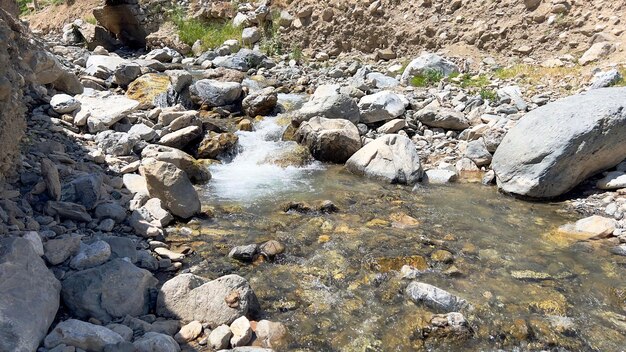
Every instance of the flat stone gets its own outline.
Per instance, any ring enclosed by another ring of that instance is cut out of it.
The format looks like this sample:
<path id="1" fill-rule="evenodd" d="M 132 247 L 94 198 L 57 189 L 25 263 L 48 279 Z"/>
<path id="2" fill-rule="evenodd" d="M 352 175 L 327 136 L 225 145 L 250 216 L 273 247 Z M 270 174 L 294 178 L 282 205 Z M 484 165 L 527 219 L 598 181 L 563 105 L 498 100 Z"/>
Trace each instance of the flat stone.
<path id="1" fill-rule="evenodd" d="M 105 327 L 100 326 L 74 319 L 69 319 L 58 324 L 46 337 L 44 343 L 45 347 L 50 349 L 62 344 L 82 349 L 86 351 L 94 351 L 96 352 L 103 351 L 105 346 L 124 342 L 124 339 L 117 333 Z"/>
<path id="2" fill-rule="evenodd" d="M 576 239 L 584 240 L 600 238 L 604 238 L 611 235 L 614 231 L 616 226 L 616 220 L 600 216 L 595 215 L 577 221 L 577 222 L 564 225 L 558 228 L 558 232 Z"/>
<path id="3" fill-rule="evenodd" d="M 432 309 L 439 311 L 451 312 L 460 310 L 468 306 L 468 303 L 464 300 L 446 291 L 426 283 L 412 281 L 406 289 L 406 293 L 413 302 L 417 304 L 423 304 Z"/>

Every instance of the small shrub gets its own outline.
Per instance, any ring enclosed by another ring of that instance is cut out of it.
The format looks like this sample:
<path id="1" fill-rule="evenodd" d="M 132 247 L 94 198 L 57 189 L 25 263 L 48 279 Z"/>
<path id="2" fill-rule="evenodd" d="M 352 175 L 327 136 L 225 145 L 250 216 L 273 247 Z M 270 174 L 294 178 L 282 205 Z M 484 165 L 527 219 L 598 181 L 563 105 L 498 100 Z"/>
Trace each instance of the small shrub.
<path id="1" fill-rule="evenodd" d="M 231 21 L 215 21 L 207 22 L 196 19 L 186 18 L 182 9 L 174 9 L 170 17 L 178 29 L 178 34 L 181 40 L 188 45 L 192 45 L 199 39 L 202 43 L 202 50 L 206 50 L 218 47 L 223 44 L 226 40 L 233 39 L 241 40 L 242 29 L 234 26 Z"/>
<path id="2" fill-rule="evenodd" d="M 618 69 L 620 73 L 621 77 L 614 85 L 615 86 L 622 87 L 626 86 L 626 66 L 623 66 Z"/>
<path id="3" fill-rule="evenodd" d="M 497 93 L 496 91 L 492 89 L 482 88 L 479 92 L 479 94 L 483 100 L 496 101 L 497 99 Z"/>
<path id="4" fill-rule="evenodd" d="M 441 81 L 444 77 L 443 72 L 436 70 L 428 70 L 415 76 L 411 80 L 411 84 L 416 87 L 427 87 L 436 84 Z"/>
<path id="5" fill-rule="evenodd" d="M 303 58 L 302 48 L 297 44 L 291 48 L 290 58 L 298 62 Z"/>

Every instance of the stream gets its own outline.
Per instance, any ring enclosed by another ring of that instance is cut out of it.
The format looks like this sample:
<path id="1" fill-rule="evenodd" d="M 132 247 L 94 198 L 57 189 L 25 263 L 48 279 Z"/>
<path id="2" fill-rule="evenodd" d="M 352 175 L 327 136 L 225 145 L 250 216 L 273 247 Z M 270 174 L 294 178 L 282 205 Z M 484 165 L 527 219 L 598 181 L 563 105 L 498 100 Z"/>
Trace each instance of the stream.
<path id="1" fill-rule="evenodd" d="M 212 277 L 235 273 L 248 278 L 260 300 L 265 316 L 287 325 L 291 337 L 285 350 L 328 351 L 423 351 L 494 350 L 520 351 L 562 348 L 573 351 L 620 351 L 626 340 L 626 291 L 625 258 L 611 255 L 600 243 L 572 241 L 554 234 L 555 227 L 576 219 L 575 214 L 567 214 L 561 204 L 524 202 L 498 193 L 495 187 L 464 183 L 441 186 L 421 185 L 414 187 L 384 184 L 349 174 L 340 166 L 312 162 L 302 166 L 281 166 L 269 160 L 297 147 L 294 142 L 280 141 L 284 126 L 279 115 L 256 123 L 254 132 L 239 132 L 239 153 L 210 168 L 213 178 L 201 196 L 204 205 L 214 216 L 195 228 L 191 236 L 171 236 L 174 245 L 191 245 L 206 263 L 199 274 Z M 425 337 L 419 333 L 434 311 L 411 302 L 402 292 L 410 280 L 402 279 L 400 269 L 406 264 L 419 268 L 416 280 L 431 284 L 458 295 L 471 303 L 472 308 L 463 312 L 473 331 L 473 337 Z M 250 264 L 227 258 L 233 246 L 262 242 L 276 239 L 285 245 L 287 251 L 272 262 L 260 260 Z M 324 200 L 330 200 L 339 210 L 335 213 L 283 211 L 284 204 L 303 201 L 314 209 Z M 280 100 L 299 103 L 298 96 L 281 95 Z"/>

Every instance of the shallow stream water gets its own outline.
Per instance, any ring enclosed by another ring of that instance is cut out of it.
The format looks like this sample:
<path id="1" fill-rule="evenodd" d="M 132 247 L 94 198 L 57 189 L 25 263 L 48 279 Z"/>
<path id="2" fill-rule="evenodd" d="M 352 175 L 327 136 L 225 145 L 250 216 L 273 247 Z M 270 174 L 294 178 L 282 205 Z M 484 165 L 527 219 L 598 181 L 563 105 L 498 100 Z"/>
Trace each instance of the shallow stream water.
<path id="1" fill-rule="evenodd" d="M 189 237 L 173 238 L 181 245 L 191 245 L 207 263 L 201 273 L 210 278 L 233 273 L 247 277 L 258 296 L 266 318 L 284 323 L 290 330 L 290 341 L 279 350 L 335 351 L 406 351 L 411 350 L 468 351 L 566 349 L 572 351 L 620 351 L 626 349 L 626 258 L 611 255 L 602 243 L 579 243 L 552 233 L 556 227 L 577 218 L 566 213 L 559 204 L 525 202 L 499 194 L 495 188 L 465 183 L 442 186 L 420 185 L 416 187 L 383 184 L 347 173 L 342 167 L 314 162 L 305 166 L 282 167 L 266 161 L 294 147 L 296 143 L 279 141 L 283 128 L 277 123 L 279 116 L 256 123 L 255 132 L 238 132 L 241 150 L 233 159 L 211 167 L 213 178 L 203 195 L 203 204 L 215 214 Z M 463 312 L 473 331 L 471 336 L 424 336 L 420 333 L 434 311 L 411 303 L 403 292 L 409 281 L 401 278 L 400 269 L 405 263 L 421 269 L 416 279 L 449 291 L 469 301 L 473 307 Z M 260 260 L 253 263 L 240 263 L 227 257 L 233 246 L 264 242 L 272 239 L 284 243 L 287 251 L 272 262 Z M 305 202 L 314 209 L 324 200 L 331 200 L 340 210 L 335 213 L 310 212 L 306 214 L 282 211 L 288 202 Z"/>

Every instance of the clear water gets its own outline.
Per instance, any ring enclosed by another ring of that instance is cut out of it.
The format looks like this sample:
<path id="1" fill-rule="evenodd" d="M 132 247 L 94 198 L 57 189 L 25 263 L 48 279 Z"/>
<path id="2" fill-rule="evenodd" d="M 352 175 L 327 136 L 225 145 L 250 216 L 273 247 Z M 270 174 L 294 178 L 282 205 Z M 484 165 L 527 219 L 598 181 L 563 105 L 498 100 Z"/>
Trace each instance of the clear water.
<path id="1" fill-rule="evenodd" d="M 492 187 L 463 183 L 446 186 L 424 186 L 416 188 L 382 184 L 349 174 L 342 167 L 318 164 L 284 168 L 264 162 L 267 156 L 296 146 L 279 140 L 282 128 L 271 118 L 256 125 L 256 132 L 240 132 L 241 152 L 229 163 L 212 167 L 213 179 L 204 195 L 204 206 L 213 208 L 214 218 L 202 224 L 191 237 L 171 238 L 177 243 L 193 246 L 205 261 L 201 273 L 211 278 L 231 273 L 242 275 L 250 281 L 261 303 L 266 318 L 283 322 L 290 329 L 290 340 L 278 350 L 327 351 L 526 351 L 530 350 L 623 351 L 626 347 L 626 258 L 609 254 L 606 242 L 575 243 L 551 233 L 557 226 L 576 219 L 557 204 L 523 202 L 501 195 Z M 439 337 L 421 338 L 419 332 L 434 312 L 409 301 L 402 292 L 409 281 L 400 278 L 399 268 L 420 256 L 426 264 L 418 279 L 454 293 L 470 301 L 474 309 L 464 312 L 474 331 L 471 338 Z M 274 262 L 239 263 L 228 258 L 227 253 L 234 246 L 270 240 L 279 240 L 286 245 L 286 253 Z M 335 214 L 311 214 L 283 213 L 282 204 L 294 201 L 307 202 L 313 206 L 324 200 L 331 200 L 341 209 Z M 526 270 L 551 275 L 547 280 L 522 280 L 514 278 L 512 272 Z M 447 250 L 454 256 L 451 263 L 436 262 L 432 255 L 439 250 Z"/>

